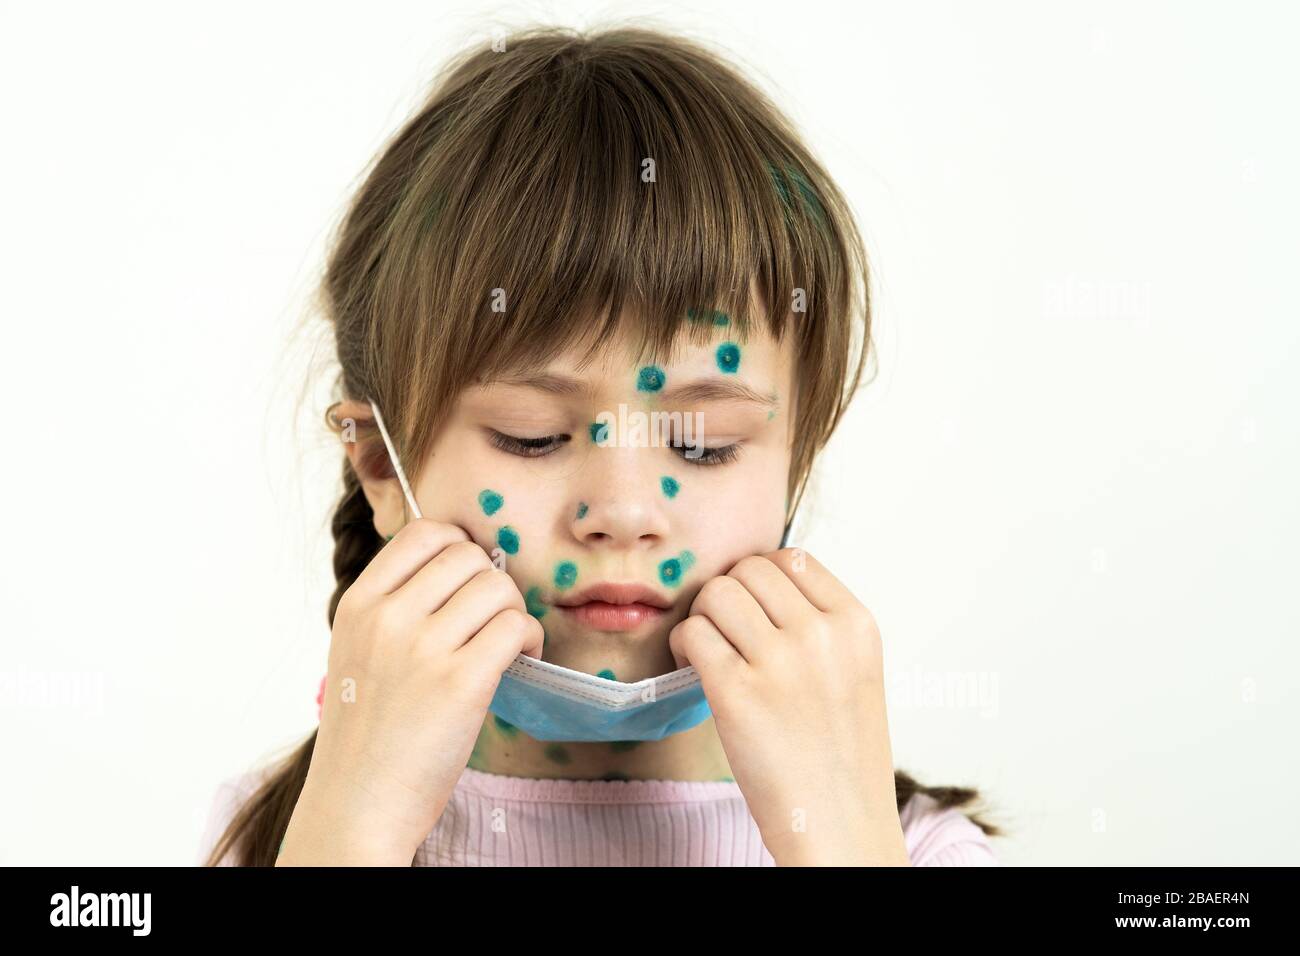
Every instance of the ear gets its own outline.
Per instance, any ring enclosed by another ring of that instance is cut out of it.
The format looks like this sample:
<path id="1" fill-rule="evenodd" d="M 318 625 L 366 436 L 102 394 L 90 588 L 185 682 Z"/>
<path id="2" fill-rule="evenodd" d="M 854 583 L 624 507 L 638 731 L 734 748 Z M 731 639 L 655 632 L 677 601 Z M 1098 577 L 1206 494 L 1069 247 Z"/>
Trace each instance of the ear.
<path id="1" fill-rule="evenodd" d="M 373 512 L 376 531 L 383 537 L 393 536 L 407 523 L 410 518 L 400 483 L 392 466 L 368 403 L 356 401 L 344 401 L 332 407 L 331 424 L 339 435 L 352 468 L 358 479 L 365 497 Z"/>

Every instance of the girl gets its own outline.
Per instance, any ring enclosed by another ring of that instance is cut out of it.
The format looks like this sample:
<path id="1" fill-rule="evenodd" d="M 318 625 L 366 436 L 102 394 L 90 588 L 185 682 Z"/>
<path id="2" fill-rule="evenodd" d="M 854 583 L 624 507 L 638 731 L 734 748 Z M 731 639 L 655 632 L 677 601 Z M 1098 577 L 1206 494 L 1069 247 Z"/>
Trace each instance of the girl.
<path id="1" fill-rule="evenodd" d="M 333 520 L 337 587 L 328 609 L 332 634 L 318 730 L 282 764 L 227 780 L 217 795 L 204 844 L 206 864 L 587 865 L 997 865 L 987 840 L 998 828 L 963 812 L 978 796 L 969 788 L 925 787 L 893 767 L 885 708 L 881 638 L 870 613 L 815 557 L 784 542 L 812 465 L 858 386 L 870 347 L 866 255 L 844 197 L 771 103 L 715 55 L 688 41 L 638 29 L 589 34 L 533 29 L 452 62 L 425 105 L 386 148 L 349 207 L 328 262 L 322 297 L 337 343 L 341 398 L 327 413 L 345 451 L 342 496 Z"/>

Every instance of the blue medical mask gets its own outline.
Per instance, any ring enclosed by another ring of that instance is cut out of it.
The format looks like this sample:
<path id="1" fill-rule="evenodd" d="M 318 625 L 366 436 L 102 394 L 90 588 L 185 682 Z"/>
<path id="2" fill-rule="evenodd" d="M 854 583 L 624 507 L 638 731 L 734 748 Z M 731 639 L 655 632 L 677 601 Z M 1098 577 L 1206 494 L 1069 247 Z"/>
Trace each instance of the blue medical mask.
<path id="1" fill-rule="evenodd" d="M 697 669 L 693 666 L 628 684 L 595 676 L 521 654 L 505 669 L 488 710 L 537 740 L 597 742 L 653 741 L 693 728 L 711 715 Z M 408 504 L 416 518 L 422 517 L 376 403 L 370 402 L 375 419 Z M 793 519 L 785 525 L 781 546 L 785 548 Z"/>

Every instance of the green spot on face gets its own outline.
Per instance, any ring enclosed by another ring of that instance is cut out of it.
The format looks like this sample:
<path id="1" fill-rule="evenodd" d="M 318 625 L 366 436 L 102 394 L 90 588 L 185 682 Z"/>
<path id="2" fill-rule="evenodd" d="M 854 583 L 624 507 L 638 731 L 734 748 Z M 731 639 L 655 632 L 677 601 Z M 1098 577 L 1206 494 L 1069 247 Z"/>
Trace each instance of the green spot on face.
<path id="1" fill-rule="evenodd" d="M 503 496 L 496 492 L 489 489 L 485 489 L 478 494 L 478 501 L 485 515 L 491 516 L 500 509 L 504 502 Z"/>
<path id="2" fill-rule="evenodd" d="M 637 380 L 637 390 L 648 392 L 656 392 L 662 389 L 665 381 L 665 374 L 661 368 L 651 365 L 640 369 Z"/>
<path id="3" fill-rule="evenodd" d="M 688 550 L 682 552 L 675 558 L 668 559 L 660 563 L 659 568 L 660 579 L 666 586 L 675 587 L 680 585 L 683 575 L 693 564 L 695 559 L 693 554 Z"/>
<path id="4" fill-rule="evenodd" d="M 525 600 L 527 612 L 536 618 L 540 619 L 547 613 L 547 606 L 542 599 L 541 594 L 542 594 L 540 586 L 532 586 L 525 592 Z"/>
<path id="5" fill-rule="evenodd" d="M 616 771 L 612 771 L 607 773 L 600 778 L 601 780 L 610 781 L 620 780 L 625 781 L 629 779 L 627 775 Z"/>
<path id="6" fill-rule="evenodd" d="M 611 743 L 611 749 L 615 752 L 625 752 L 633 749 L 641 743 L 642 741 L 632 740 L 626 741 L 615 741 Z"/>
<path id="7" fill-rule="evenodd" d="M 680 489 L 680 484 L 673 478 L 669 476 L 665 476 L 661 478 L 661 487 L 664 495 L 668 498 L 674 498 Z"/>
<path id="8" fill-rule="evenodd" d="M 580 520 L 585 517 L 588 512 L 588 505 L 584 502 L 580 502 L 576 514 L 576 518 Z"/>
<path id="9" fill-rule="evenodd" d="M 767 414 L 767 420 L 770 421 L 776 416 L 776 410 L 770 410 Z"/>
<path id="10" fill-rule="evenodd" d="M 594 444 L 602 445 L 608 440 L 609 434 L 609 427 L 607 423 L 597 422 L 592 422 L 589 428 L 591 439 Z"/>
<path id="11" fill-rule="evenodd" d="M 616 680 L 615 673 L 612 669 L 603 669 L 596 674 L 595 676 L 609 680 Z"/>
<path id="12" fill-rule="evenodd" d="M 570 762 L 570 756 L 566 748 L 556 743 L 552 743 L 546 747 L 544 753 L 547 759 L 560 764 L 566 764 Z"/>
<path id="13" fill-rule="evenodd" d="M 512 528 L 508 526 L 504 526 L 497 531 L 497 542 L 499 547 L 508 554 L 512 555 L 517 553 L 519 549 L 519 537 L 517 532 Z"/>
<path id="14" fill-rule="evenodd" d="M 730 776 L 724 776 L 719 778 L 719 782 L 734 782 L 734 778 Z"/>
<path id="15" fill-rule="evenodd" d="M 688 317 L 691 321 L 696 322 L 710 321 L 715 326 L 725 326 L 729 324 L 729 318 L 726 313 L 714 310 L 696 310 L 692 308 L 687 310 Z"/>
<path id="16" fill-rule="evenodd" d="M 740 349 L 734 342 L 726 342 L 718 346 L 715 354 L 717 365 L 722 372 L 730 374 L 737 371 L 740 361 Z"/>
<path id="17" fill-rule="evenodd" d="M 558 564 L 555 569 L 554 578 L 555 586 L 562 590 L 571 587 L 576 581 L 578 574 L 578 569 L 576 564 L 571 561 L 565 561 Z"/>
<path id="18" fill-rule="evenodd" d="M 518 733 L 518 728 L 503 719 L 499 716 L 494 714 L 494 723 L 499 732 L 507 737 L 515 737 Z"/>
<path id="19" fill-rule="evenodd" d="M 785 166 L 784 175 L 769 161 L 768 167 L 780 198 L 787 209 L 793 209 L 792 196 L 786 183 L 787 179 L 795 184 L 802 200 L 803 206 L 815 216 L 821 226 L 825 227 L 826 219 L 824 210 L 809 182 L 800 171 L 789 165 Z"/>

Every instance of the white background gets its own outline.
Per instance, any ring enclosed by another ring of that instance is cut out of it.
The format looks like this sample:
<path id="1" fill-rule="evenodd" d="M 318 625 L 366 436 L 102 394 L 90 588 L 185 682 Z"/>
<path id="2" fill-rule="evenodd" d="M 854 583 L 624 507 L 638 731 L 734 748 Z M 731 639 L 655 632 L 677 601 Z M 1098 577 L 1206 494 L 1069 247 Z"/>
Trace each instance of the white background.
<path id="1" fill-rule="evenodd" d="M 1013 833 L 995 846 L 1006 864 L 1296 864 L 1296 746 L 1300 331 L 1296 14 L 1288 4 L 762 4 L 424 4 L 4 5 L 0 23 L 2 373 L 7 430 L 0 565 L 0 863 L 191 863 L 216 783 L 298 741 L 312 728 L 328 644 L 329 516 L 342 455 L 318 426 L 330 356 L 306 318 L 327 232 L 372 154 L 415 105 L 442 59 L 496 29 L 538 21 L 580 26 L 646 15 L 725 47 L 790 112 L 858 208 L 877 276 L 879 368 L 826 458 L 805 544 L 852 586 L 881 622 L 890 672 L 891 731 L 897 763 L 927 782 L 977 785 Z M 924 693 L 945 677 L 972 679 L 982 697 Z"/>

